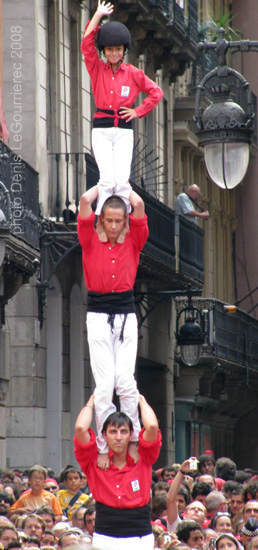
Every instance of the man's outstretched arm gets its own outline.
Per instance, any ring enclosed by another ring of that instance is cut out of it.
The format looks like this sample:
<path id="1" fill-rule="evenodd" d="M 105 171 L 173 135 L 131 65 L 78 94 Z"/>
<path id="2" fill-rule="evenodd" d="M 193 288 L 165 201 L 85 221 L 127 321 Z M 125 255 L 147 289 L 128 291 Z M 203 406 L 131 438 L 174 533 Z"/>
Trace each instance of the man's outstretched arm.
<path id="1" fill-rule="evenodd" d="M 176 501 L 177 494 L 181 485 L 183 484 L 184 479 L 184 475 L 189 472 L 190 459 L 183 462 L 175 477 L 173 482 L 170 486 L 167 497 L 167 516 L 169 524 L 172 525 L 178 516 L 178 507 Z M 194 458 L 196 457 L 191 457 Z"/>
<path id="2" fill-rule="evenodd" d="M 80 208 L 79 212 L 81 218 L 87 218 L 91 216 L 92 212 L 92 203 L 97 199 L 98 195 L 98 186 L 96 185 L 88 190 L 81 196 L 80 203 Z"/>
<path id="3" fill-rule="evenodd" d="M 158 432 L 158 421 L 156 416 L 153 410 L 147 402 L 143 395 L 139 395 L 139 403 L 141 414 L 142 422 L 145 429 L 143 435 L 143 439 L 149 442 L 153 442 L 157 438 Z"/>
<path id="4" fill-rule="evenodd" d="M 132 190 L 129 197 L 130 203 L 133 208 L 133 217 L 136 218 L 140 219 L 144 217 L 145 211 L 145 206 L 144 202 L 141 198 L 136 192 Z"/>
<path id="5" fill-rule="evenodd" d="M 90 398 L 86 404 L 81 410 L 77 418 L 75 425 L 75 436 L 77 440 L 81 443 L 86 444 L 90 443 L 90 438 L 89 429 L 92 421 L 94 402 L 94 394 L 92 394 Z"/>

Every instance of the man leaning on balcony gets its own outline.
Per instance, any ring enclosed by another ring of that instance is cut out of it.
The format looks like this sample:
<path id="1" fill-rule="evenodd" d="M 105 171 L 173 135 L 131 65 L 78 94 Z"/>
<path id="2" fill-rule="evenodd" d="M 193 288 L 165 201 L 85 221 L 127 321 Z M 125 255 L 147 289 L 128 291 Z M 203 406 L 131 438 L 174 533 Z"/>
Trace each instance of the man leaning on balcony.
<path id="1" fill-rule="evenodd" d="M 196 184 L 192 184 L 194 185 L 189 186 L 186 192 L 180 193 L 176 199 L 175 207 L 176 221 L 176 227 L 178 228 L 179 223 L 178 216 L 181 215 L 190 221 L 196 223 L 196 219 L 199 218 L 206 220 L 209 218 L 209 211 L 204 211 L 198 212 L 195 210 L 193 202 L 195 202 L 199 198 L 200 194 L 200 188 Z M 176 235 L 178 235 L 178 231 L 176 231 Z"/>
<path id="2" fill-rule="evenodd" d="M 175 204 L 175 237 L 176 259 L 176 270 L 179 271 L 179 227 L 180 229 L 179 220 L 179 216 L 182 216 L 186 219 L 191 222 L 196 223 L 198 217 L 206 221 L 209 217 L 209 212 L 204 210 L 199 206 L 202 211 L 201 212 L 197 212 L 194 207 L 195 202 L 200 195 L 200 188 L 196 184 L 192 184 L 194 185 L 189 186 L 186 192 L 181 193 L 177 196 Z"/>

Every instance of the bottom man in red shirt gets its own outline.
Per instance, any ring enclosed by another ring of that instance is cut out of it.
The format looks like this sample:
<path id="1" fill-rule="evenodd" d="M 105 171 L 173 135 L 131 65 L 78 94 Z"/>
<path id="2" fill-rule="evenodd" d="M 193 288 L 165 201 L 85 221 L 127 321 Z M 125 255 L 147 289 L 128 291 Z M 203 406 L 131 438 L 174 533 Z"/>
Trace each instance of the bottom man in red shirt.
<path id="1" fill-rule="evenodd" d="M 98 467 L 97 462 L 98 452 L 95 434 L 90 428 L 92 417 L 94 401 L 93 394 L 80 412 L 75 425 L 75 435 L 74 439 L 75 451 L 75 456 L 82 469 L 86 473 L 90 489 L 96 502 L 96 517 L 95 530 L 93 538 L 93 547 L 103 550 L 153 550 L 154 542 L 150 520 L 150 509 L 149 505 L 152 476 L 152 466 L 158 457 L 161 445 L 161 436 L 156 415 L 143 396 L 139 395 L 139 403 L 143 425 L 144 426 L 139 435 L 139 459 L 137 464 L 127 452 L 132 430 L 132 424 L 131 419 L 121 412 L 115 412 L 106 419 L 103 426 L 103 434 L 109 449 L 110 467 L 105 471 Z"/>

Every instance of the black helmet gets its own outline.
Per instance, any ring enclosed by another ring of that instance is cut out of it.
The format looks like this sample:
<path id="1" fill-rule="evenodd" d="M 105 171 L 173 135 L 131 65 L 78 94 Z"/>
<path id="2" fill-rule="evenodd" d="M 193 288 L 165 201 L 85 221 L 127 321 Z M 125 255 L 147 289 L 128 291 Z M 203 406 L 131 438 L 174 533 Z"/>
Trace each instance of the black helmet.
<path id="1" fill-rule="evenodd" d="M 119 22 L 115 21 L 110 21 L 112 22 L 105 23 L 100 29 L 97 36 L 97 45 L 100 51 L 106 46 L 117 46 L 124 45 L 125 50 L 130 48 L 131 44 L 131 36 L 129 31 L 127 27 L 123 24 Z"/>

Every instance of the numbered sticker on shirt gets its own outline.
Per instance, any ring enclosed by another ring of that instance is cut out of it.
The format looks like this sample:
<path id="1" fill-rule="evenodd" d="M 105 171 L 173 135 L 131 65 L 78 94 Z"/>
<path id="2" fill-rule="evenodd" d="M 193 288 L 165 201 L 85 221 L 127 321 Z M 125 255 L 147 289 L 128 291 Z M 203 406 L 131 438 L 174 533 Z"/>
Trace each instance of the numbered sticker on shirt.
<path id="1" fill-rule="evenodd" d="M 131 482 L 133 492 L 136 492 L 140 490 L 140 488 L 139 481 L 137 480 L 135 480 Z"/>
<path id="2" fill-rule="evenodd" d="M 125 98 L 129 97 L 130 89 L 130 87 L 128 86 L 122 86 L 121 89 L 121 97 L 127 97 Z"/>

